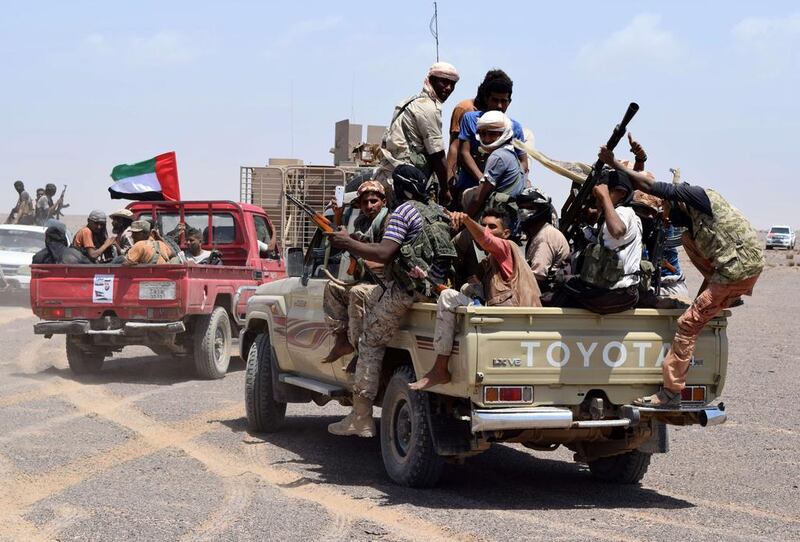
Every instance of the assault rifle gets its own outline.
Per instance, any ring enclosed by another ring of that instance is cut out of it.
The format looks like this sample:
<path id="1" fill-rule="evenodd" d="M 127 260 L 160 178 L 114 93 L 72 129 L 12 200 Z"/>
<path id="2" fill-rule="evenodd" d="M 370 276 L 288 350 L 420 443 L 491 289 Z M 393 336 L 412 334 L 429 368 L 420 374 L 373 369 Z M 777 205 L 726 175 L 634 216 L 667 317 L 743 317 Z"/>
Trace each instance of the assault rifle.
<path id="1" fill-rule="evenodd" d="M 335 230 L 330 220 L 321 213 L 317 212 L 310 206 L 294 197 L 290 194 L 284 193 L 288 201 L 296 206 L 310 218 L 313 223 L 325 233 L 331 233 Z M 387 290 L 385 284 L 377 274 L 365 264 L 362 267 L 367 276 L 385 291 Z M 349 272 L 354 271 L 358 266 L 360 258 L 352 255 Z"/>
<path id="2" fill-rule="evenodd" d="M 579 242 L 582 236 L 581 223 L 586 212 L 593 200 L 593 189 L 598 184 L 603 166 L 601 161 L 597 160 L 585 181 L 581 184 L 573 182 L 570 194 L 562 209 L 560 225 L 560 230 L 570 242 L 575 243 Z M 639 109 L 638 103 L 630 103 L 622 120 L 615 128 L 606 145 L 608 149 L 613 150 L 626 132 L 628 124 Z"/>
<path id="3" fill-rule="evenodd" d="M 59 197 L 55 205 L 53 210 L 52 215 L 56 220 L 60 220 L 61 216 L 63 215 L 62 210 L 70 206 L 69 204 L 64 204 L 64 196 L 68 185 L 65 184 Z"/>

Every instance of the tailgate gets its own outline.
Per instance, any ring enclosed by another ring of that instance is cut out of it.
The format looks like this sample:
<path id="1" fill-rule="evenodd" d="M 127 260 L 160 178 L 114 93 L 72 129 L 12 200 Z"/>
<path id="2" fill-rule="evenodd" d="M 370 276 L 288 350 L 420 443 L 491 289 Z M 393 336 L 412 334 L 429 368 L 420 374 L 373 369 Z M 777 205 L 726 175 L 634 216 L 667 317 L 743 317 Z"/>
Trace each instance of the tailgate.
<path id="1" fill-rule="evenodd" d="M 122 319 L 172 320 L 181 318 L 185 311 L 185 295 L 182 295 L 187 286 L 187 267 L 179 265 L 138 266 L 76 265 L 32 265 L 31 304 L 34 313 L 41 318 L 54 320 L 63 319 L 95 319 L 111 312 Z"/>
<path id="2" fill-rule="evenodd" d="M 677 326 L 676 321 L 681 311 L 670 310 L 638 309 L 615 315 L 600 315 L 577 309 L 470 309 L 466 317 L 467 325 L 479 332 L 476 379 L 484 384 L 539 384 L 554 388 L 561 386 L 575 386 L 585 391 L 600 387 L 658 385 L 662 382 L 661 364 L 668 350 Z M 688 384 L 721 385 L 726 365 L 725 318 L 717 318 L 704 329 L 698 341 L 694 360 L 688 375 Z"/>

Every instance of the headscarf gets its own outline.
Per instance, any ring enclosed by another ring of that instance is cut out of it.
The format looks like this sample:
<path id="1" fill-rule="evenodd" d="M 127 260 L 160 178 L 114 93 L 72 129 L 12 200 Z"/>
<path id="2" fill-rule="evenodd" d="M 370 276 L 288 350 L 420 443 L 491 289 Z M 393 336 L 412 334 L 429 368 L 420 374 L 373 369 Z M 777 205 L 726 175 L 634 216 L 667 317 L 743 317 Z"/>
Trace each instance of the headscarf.
<path id="1" fill-rule="evenodd" d="M 500 111 L 488 111 L 479 117 L 477 124 L 476 135 L 482 149 L 487 152 L 491 152 L 500 147 L 509 143 L 513 138 L 513 124 L 507 115 Z M 502 132 L 499 138 L 490 144 L 484 144 L 477 133 L 483 130 L 495 132 Z"/>
<path id="2" fill-rule="evenodd" d="M 452 64 L 445 62 L 437 62 L 430 67 L 423 83 L 424 90 L 436 101 L 440 101 L 430 82 L 430 77 L 436 77 L 449 80 L 457 83 L 460 77 L 456 69 Z"/>
<path id="3" fill-rule="evenodd" d="M 414 200 L 427 203 L 428 199 L 427 190 L 427 177 L 416 167 L 406 164 L 402 164 L 394 169 L 392 174 L 393 184 L 396 199 L 395 204 L 399 204 L 405 201 Z"/>
<path id="4" fill-rule="evenodd" d="M 47 228 L 45 232 L 45 248 L 36 253 L 32 259 L 32 263 L 37 264 L 86 264 L 91 263 L 81 252 L 68 247 L 65 225 L 61 222 L 53 221 Z"/>

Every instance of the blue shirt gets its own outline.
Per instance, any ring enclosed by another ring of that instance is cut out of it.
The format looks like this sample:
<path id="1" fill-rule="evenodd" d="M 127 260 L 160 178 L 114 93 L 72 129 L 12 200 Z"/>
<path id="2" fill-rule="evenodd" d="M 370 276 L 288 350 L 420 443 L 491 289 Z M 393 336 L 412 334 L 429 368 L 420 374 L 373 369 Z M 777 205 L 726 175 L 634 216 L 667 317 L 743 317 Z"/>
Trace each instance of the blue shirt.
<path id="1" fill-rule="evenodd" d="M 524 180 L 519 159 L 513 149 L 510 145 L 505 145 L 495 150 L 490 154 L 485 167 L 483 179 L 493 185 L 495 191 L 516 197 L 521 193 L 525 186 Z"/>
<path id="2" fill-rule="evenodd" d="M 472 111 L 464 114 L 460 124 L 459 140 L 468 141 L 470 145 L 470 151 L 474 158 L 479 152 L 479 142 L 477 136 L 477 122 L 484 111 Z M 478 185 L 478 183 L 465 168 L 461 168 L 456 184 L 457 188 L 464 189 Z M 523 125 L 512 119 L 513 132 L 514 138 L 524 142 Z M 518 156 L 522 156 L 525 151 L 516 151 Z M 479 166 L 485 160 L 476 160 Z"/>

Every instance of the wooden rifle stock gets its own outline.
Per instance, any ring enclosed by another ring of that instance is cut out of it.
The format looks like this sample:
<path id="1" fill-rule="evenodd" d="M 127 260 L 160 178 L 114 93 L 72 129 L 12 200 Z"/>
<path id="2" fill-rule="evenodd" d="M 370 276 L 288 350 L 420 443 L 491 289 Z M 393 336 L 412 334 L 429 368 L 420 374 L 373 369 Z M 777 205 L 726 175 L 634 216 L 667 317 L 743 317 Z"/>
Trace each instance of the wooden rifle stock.
<path id="1" fill-rule="evenodd" d="M 592 171 L 583 184 L 573 183 L 570 195 L 562 210 L 560 229 L 567 239 L 573 242 L 579 239 L 581 220 L 592 199 L 593 191 L 599 180 L 603 165 L 602 161 L 597 160 L 593 167 Z M 607 149 L 613 150 L 627 131 L 627 126 L 639 109 L 638 104 L 631 102 L 628 107 L 621 122 L 617 124 L 606 144 Z"/>

